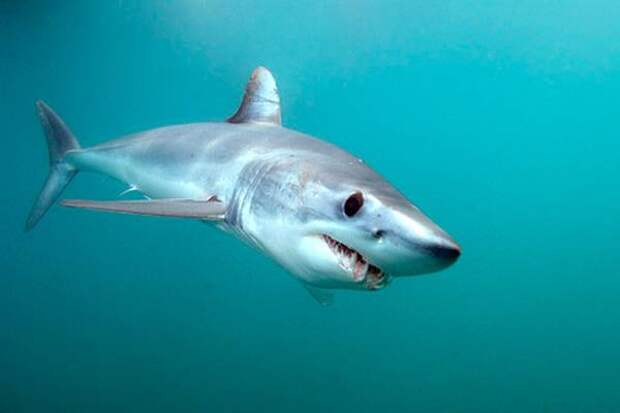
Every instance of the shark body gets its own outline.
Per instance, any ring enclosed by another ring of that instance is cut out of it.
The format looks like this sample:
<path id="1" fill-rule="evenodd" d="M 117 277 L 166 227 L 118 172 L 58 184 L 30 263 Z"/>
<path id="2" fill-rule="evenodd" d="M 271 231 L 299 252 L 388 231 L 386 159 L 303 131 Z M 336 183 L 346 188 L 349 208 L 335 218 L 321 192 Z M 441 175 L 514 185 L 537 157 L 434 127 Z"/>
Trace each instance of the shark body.
<path id="1" fill-rule="evenodd" d="M 392 277 L 429 273 L 449 266 L 459 257 L 460 249 L 455 241 L 364 162 L 332 144 L 281 126 L 280 103 L 275 81 L 267 69 L 260 67 L 251 74 L 240 109 L 227 121 L 170 126 L 138 133 L 83 150 L 62 120 L 43 102 L 36 103 L 47 138 L 50 157 L 50 172 L 48 179 L 31 212 L 26 225 L 29 230 L 35 225 L 78 171 L 92 171 L 116 178 L 148 198 L 143 201 L 102 201 L 72 200 L 62 201 L 65 206 L 112 212 L 185 218 L 213 222 L 274 259 L 301 281 L 320 303 L 331 301 L 329 289 L 340 288 L 366 290 L 382 289 Z"/>

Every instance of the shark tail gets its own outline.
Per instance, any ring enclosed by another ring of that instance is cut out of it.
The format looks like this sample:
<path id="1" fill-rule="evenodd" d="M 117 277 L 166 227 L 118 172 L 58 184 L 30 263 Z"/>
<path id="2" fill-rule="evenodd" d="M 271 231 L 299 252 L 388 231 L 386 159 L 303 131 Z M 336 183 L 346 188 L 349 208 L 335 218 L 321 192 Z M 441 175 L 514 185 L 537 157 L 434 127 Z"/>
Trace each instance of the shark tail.
<path id="1" fill-rule="evenodd" d="M 79 170 L 65 160 L 67 153 L 80 149 L 78 142 L 61 118 L 46 104 L 42 101 L 37 101 L 36 105 L 39 118 L 45 134 L 48 148 L 49 158 L 49 171 L 47 179 L 34 204 L 33 205 L 25 224 L 25 230 L 29 231 L 37 224 L 47 211 L 59 197 L 65 188 L 76 174 Z"/>

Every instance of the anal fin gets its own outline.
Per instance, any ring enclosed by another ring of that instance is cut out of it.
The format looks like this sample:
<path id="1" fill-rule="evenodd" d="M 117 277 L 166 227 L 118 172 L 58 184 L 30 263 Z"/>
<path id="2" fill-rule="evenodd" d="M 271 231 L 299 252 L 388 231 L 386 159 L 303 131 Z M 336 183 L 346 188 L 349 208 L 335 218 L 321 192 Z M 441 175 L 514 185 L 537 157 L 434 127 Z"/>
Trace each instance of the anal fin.
<path id="1" fill-rule="evenodd" d="M 123 196 L 132 192 L 134 192 L 139 191 L 138 187 L 134 185 L 130 185 L 126 190 L 122 191 L 119 195 L 119 197 Z"/>

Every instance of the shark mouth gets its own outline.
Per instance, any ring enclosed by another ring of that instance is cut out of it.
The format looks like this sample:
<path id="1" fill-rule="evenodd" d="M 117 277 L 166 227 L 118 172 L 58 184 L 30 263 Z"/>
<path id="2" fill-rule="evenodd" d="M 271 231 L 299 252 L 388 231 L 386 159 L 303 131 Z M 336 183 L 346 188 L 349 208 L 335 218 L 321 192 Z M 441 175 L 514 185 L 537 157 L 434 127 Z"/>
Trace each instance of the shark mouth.
<path id="1" fill-rule="evenodd" d="M 382 270 L 376 266 L 369 263 L 365 257 L 357 251 L 323 233 L 322 238 L 327 245 L 338 260 L 338 265 L 344 270 L 351 273 L 355 282 L 360 282 L 364 281 L 367 289 L 374 290 L 383 288 L 387 283 L 388 278 Z"/>

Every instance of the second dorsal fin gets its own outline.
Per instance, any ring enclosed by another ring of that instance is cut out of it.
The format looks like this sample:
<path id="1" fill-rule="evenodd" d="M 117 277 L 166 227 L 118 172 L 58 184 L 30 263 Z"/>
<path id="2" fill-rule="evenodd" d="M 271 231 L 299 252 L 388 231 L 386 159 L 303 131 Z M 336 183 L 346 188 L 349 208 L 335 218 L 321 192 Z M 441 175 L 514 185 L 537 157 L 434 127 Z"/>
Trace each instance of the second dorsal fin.
<path id="1" fill-rule="evenodd" d="M 280 101 L 275 79 L 269 70 L 259 65 L 253 72 L 246 86 L 245 93 L 241 104 L 236 113 L 227 120 L 231 123 L 263 123 L 281 125 Z"/>

